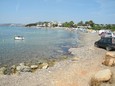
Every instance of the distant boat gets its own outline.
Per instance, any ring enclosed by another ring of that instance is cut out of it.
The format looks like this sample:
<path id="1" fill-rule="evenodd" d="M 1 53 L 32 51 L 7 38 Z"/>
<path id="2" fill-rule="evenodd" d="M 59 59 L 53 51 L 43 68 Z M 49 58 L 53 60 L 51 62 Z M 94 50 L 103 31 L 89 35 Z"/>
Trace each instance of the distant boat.
<path id="1" fill-rule="evenodd" d="M 24 37 L 22 36 L 15 36 L 14 39 L 17 40 L 24 40 Z"/>

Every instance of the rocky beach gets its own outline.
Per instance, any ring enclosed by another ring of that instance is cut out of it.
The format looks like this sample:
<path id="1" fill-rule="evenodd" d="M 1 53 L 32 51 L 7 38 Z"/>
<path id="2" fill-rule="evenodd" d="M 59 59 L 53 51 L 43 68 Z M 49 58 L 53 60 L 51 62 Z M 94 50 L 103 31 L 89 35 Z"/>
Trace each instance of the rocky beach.
<path id="1" fill-rule="evenodd" d="M 32 65 L 28 68 L 28 66 L 23 64 L 23 63 L 16 67 L 16 71 L 18 71 L 19 72 L 9 75 L 5 75 L 3 74 L 4 68 L 1 69 L 0 74 L 0 86 L 115 86 L 115 67 L 114 69 L 115 61 L 115 52 L 113 51 L 111 51 L 109 52 L 104 49 L 94 47 L 94 42 L 100 39 L 100 38 L 97 33 L 80 33 L 80 37 L 79 42 L 80 44 L 81 45 L 76 48 L 70 48 L 69 51 L 75 57 L 58 62 L 55 62 L 55 65 L 49 68 L 47 63 L 42 64 L 41 63 L 42 67 L 41 69 L 36 69 L 39 67 L 35 65 Z M 29 68 L 34 69 L 35 67 L 36 71 L 30 72 L 27 71 L 27 69 L 29 70 Z M 20 72 L 21 68 L 23 69 L 25 68 L 26 70 L 21 71 Z M 108 61 L 108 55 L 110 59 Z M 23 65 L 24 68 L 22 68 Z M 106 61 L 107 59 L 107 63 Z"/>

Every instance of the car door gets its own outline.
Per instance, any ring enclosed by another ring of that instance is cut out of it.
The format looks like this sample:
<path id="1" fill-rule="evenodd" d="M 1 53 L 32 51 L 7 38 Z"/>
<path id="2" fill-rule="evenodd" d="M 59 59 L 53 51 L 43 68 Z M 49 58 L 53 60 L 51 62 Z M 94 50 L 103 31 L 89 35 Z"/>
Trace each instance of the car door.
<path id="1" fill-rule="evenodd" d="M 100 47 L 104 47 L 104 38 L 101 38 L 98 42 L 98 46 Z"/>
<path id="2" fill-rule="evenodd" d="M 111 38 L 105 38 L 103 41 L 103 47 L 105 48 L 111 45 Z"/>

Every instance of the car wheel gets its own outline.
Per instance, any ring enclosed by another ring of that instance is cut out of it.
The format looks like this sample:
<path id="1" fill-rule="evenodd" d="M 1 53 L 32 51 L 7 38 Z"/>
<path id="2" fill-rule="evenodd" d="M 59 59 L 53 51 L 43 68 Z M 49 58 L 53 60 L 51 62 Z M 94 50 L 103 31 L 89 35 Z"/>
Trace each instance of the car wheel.
<path id="1" fill-rule="evenodd" d="M 112 50 L 111 49 L 111 47 L 107 46 L 106 49 L 108 51 Z"/>

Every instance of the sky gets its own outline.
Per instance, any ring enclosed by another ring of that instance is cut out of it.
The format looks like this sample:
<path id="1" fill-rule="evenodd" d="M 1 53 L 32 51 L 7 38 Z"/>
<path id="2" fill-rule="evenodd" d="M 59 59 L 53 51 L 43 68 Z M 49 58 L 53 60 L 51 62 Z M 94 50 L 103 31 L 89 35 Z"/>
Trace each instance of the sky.
<path id="1" fill-rule="evenodd" d="M 69 21 L 73 21 L 76 23 L 78 23 L 80 21 L 84 21 L 84 22 L 89 20 L 93 20 L 95 22 L 93 23 L 102 24 L 115 24 L 115 0 L 0 0 L 0 23 L 20 23 L 24 24 L 37 22 L 40 21 L 55 21 L 62 22 Z"/>

